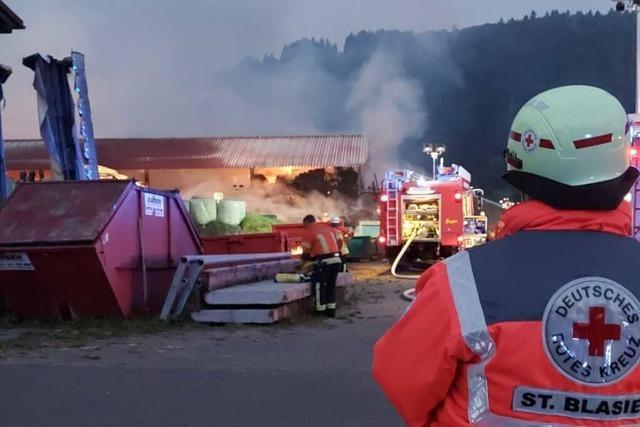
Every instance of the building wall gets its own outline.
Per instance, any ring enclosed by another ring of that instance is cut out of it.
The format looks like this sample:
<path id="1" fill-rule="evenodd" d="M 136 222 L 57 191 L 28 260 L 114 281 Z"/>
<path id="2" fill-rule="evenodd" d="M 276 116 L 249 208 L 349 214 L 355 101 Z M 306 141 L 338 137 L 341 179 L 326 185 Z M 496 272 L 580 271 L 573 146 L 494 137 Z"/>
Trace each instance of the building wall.
<path id="1" fill-rule="evenodd" d="M 270 183 L 275 183 L 278 178 L 291 179 L 298 175 L 302 173 L 307 172 L 316 168 L 305 168 L 283 167 L 278 167 L 276 168 L 256 168 L 252 171 L 254 176 L 263 176 Z"/>
<path id="2" fill-rule="evenodd" d="M 172 169 L 138 170 L 121 170 L 115 171 L 105 168 L 101 168 L 101 179 L 116 179 L 134 178 L 139 182 L 152 188 L 163 190 L 170 190 L 179 189 L 183 198 L 188 199 L 195 197 L 213 197 L 214 192 L 222 192 L 228 198 L 243 197 L 249 193 L 252 178 L 257 179 L 261 178 L 272 184 L 276 182 L 278 178 L 291 179 L 301 173 L 307 172 L 316 168 L 280 168 L 232 169 Z M 13 181 L 18 181 L 20 177 L 20 171 L 12 170 L 8 174 Z M 44 180 L 51 180 L 51 175 L 49 170 L 43 170 Z M 36 174 L 35 181 L 40 180 L 40 171 L 32 171 Z M 327 168 L 330 172 L 333 168 Z M 31 171 L 25 171 L 28 175 Z"/>
<path id="3" fill-rule="evenodd" d="M 226 194 L 231 194 L 235 193 L 242 194 L 249 188 L 251 176 L 250 169 L 159 169 L 157 170 L 149 170 L 146 178 L 144 170 L 120 170 L 119 173 L 132 177 L 152 188 L 166 190 L 179 189 L 183 198 L 188 199 L 195 197 L 212 197 L 214 192 L 222 192 Z"/>

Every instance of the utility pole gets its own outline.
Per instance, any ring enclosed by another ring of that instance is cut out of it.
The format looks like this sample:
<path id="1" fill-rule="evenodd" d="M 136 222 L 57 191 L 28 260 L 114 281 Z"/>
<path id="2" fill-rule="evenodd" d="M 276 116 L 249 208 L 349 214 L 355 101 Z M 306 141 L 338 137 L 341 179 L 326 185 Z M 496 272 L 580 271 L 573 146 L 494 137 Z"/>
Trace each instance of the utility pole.
<path id="1" fill-rule="evenodd" d="M 22 19 L 11 10 L 4 2 L 0 0 L 0 34 L 6 34 L 10 33 L 14 30 L 25 29 Z M 2 124 L 0 119 L 0 205 L 4 202 L 8 195 L 8 182 L 7 171 L 4 156 L 4 149 L 2 135 Z M 10 67 L 0 64 L 0 117 L 4 106 L 3 97 L 3 93 L 2 86 L 10 76 L 12 71 Z"/>

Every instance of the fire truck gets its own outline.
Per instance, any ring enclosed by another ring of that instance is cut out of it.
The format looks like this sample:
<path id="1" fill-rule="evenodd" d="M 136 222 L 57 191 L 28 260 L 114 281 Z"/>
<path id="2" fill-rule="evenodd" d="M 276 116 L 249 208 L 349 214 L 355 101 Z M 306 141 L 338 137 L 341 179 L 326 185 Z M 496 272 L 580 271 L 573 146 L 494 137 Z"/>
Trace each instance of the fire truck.
<path id="1" fill-rule="evenodd" d="M 629 114 L 629 121 L 631 125 L 631 129 L 632 146 L 630 150 L 631 166 L 633 166 L 640 169 L 640 114 Z M 632 188 L 631 192 L 626 198 L 627 201 L 631 202 L 632 210 L 632 235 L 636 240 L 640 240 L 640 182 L 636 182 Z"/>
<path id="2" fill-rule="evenodd" d="M 438 260 L 451 255 L 462 249 L 478 245 L 486 241 L 488 223 L 486 215 L 482 212 L 483 190 L 471 188 L 471 175 L 463 167 L 456 165 L 445 167 L 441 165 L 436 180 L 429 180 L 409 170 L 386 172 L 380 198 L 380 233 L 377 244 L 389 260 L 393 260 L 391 273 L 402 278 L 396 271 L 399 264 L 416 268 L 423 269 Z"/>

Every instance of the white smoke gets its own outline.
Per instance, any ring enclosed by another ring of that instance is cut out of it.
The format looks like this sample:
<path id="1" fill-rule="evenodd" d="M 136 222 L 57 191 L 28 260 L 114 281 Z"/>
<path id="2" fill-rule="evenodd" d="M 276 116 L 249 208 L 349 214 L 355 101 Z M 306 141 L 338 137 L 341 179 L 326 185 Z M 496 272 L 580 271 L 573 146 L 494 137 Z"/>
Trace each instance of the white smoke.
<path id="1" fill-rule="evenodd" d="M 359 129 L 369 137 L 369 160 L 364 170 L 364 182 L 371 182 L 374 175 L 381 177 L 385 170 L 396 168 L 402 169 L 407 166 L 401 159 L 400 144 L 405 138 L 418 137 L 424 132 L 427 124 L 427 115 L 422 106 L 421 89 L 418 83 L 405 77 L 399 64 L 388 54 L 381 51 L 373 55 L 362 69 L 347 101 L 347 105 L 350 110 L 355 111 L 360 119 Z"/>
<path id="2" fill-rule="evenodd" d="M 339 194 L 333 194 L 330 198 L 316 191 L 303 194 L 297 193 L 290 188 L 282 184 L 262 184 L 254 183 L 250 194 L 243 194 L 242 198 L 247 204 L 247 210 L 258 214 L 275 215 L 283 222 L 301 222 L 304 216 L 312 214 L 319 218 L 338 216 L 346 218 L 349 223 L 354 224 L 359 220 L 370 216 L 370 207 L 366 205 L 366 200 L 362 198 L 356 201 L 347 198 Z"/>
<path id="3" fill-rule="evenodd" d="M 336 193 L 327 196 L 317 191 L 313 191 L 302 194 L 282 182 L 272 183 L 253 181 L 251 187 L 240 191 L 221 184 L 216 190 L 223 193 L 226 199 L 246 201 L 247 212 L 255 214 L 268 215 L 275 215 L 279 221 L 287 223 L 300 223 L 305 215 L 311 214 L 319 218 L 338 216 L 346 220 L 348 224 L 357 224 L 359 220 L 373 218 L 372 213 L 375 209 L 375 202 L 370 196 L 364 195 L 355 200 Z M 189 199 L 195 194 L 202 195 L 209 193 L 211 183 L 190 186 L 188 191 L 182 193 L 182 198 Z"/>

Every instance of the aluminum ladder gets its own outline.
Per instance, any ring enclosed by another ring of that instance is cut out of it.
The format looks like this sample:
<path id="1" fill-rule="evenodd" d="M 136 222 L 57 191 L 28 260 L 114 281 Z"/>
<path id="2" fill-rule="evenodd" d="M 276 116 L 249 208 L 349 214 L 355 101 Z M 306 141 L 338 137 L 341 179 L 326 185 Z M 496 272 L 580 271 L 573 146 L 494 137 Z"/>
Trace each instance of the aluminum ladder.
<path id="1" fill-rule="evenodd" d="M 390 246 L 397 246 L 399 243 L 399 226 L 398 222 L 399 216 L 399 193 L 401 190 L 401 186 L 405 176 L 392 172 L 387 172 L 385 179 L 385 190 L 388 198 L 386 208 L 386 224 L 388 244 Z"/>

